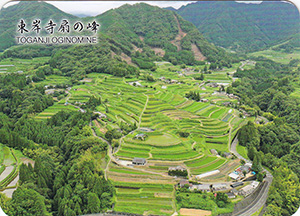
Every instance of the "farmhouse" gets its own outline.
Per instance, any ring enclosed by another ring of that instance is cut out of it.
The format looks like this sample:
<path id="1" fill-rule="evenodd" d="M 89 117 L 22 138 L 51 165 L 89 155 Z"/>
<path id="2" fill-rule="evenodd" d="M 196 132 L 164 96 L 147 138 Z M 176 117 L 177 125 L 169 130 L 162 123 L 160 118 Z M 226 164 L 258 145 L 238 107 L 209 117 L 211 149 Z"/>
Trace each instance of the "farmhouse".
<path id="1" fill-rule="evenodd" d="M 147 135 L 142 133 L 141 134 L 137 134 L 134 138 L 134 139 L 138 139 L 144 141 L 147 137 Z"/>
<path id="2" fill-rule="evenodd" d="M 168 170 L 168 175 L 173 176 L 179 176 L 186 177 L 188 174 L 187 170 L 183 167 L 182 166 L 178 166 L 176 167 L 169 167 Z"/>
<path id="3" fill-rule="evenodd" d="M 213 184 L 212 187 L 213 192 L 214 191 L 218 191 L 227 190 L 228 189 L 228 185 L 224 183 L 216 183 L 218 184 Z"/>
<path id="4" fill-rule="evenodd" d="M 215 88 L 219 86 L 217 83 L 208 83 L 207 86 Z"/>
<path id="5" fill-rule="evenodd" d="M 202 98 L 204 99 L 200 99 L 200 102 L 209 102 L 209 100 L 207 99 Z"/>
<path id="6" fill-rule="evenodd" d="M 251 165 L 251 163 L 248 163 L 244 164 L 245 165 L 239 167 L 233 172 L 229 174 L 229 177 L 234 180 L 239 180 L 243 178 L 244 178 L 244 173 L 248 174 L 251 170 L 252 163 Z"/>
<path id="7" fill-rule="evenodd" d="M 135 158 L 132 160 L 132 164 L 137 165 L 145 165 L 146 163 L 146 159 L 142 158 Z"/>
<path id="8" fill-rule="evenodd" d="M 223 105 L 226 106 L 230 106 L 231 104 L 231 102 L 224 102 Z"/>
<path id="9" fill-rule="evenodd" d="M 210 192 L 211 190 L 211 188 L 209 184 L 204 184 L 200 185 L 193 185 L 191 188 L 191 190 L 196 190 L 204 192 Z"/>
<path id="10" fill-rule="evenodd" d="M 169 166 L 168 171 L 185 171 L 186 169 L 185 168 L 181 166 L 176 166 L 178 167 L 170 167 Z"/>
<path id="11" fill-rule="evenodd" d="M 251 169 L 251 167 L 250 166 L 245 164 L 245 165 L 242 166 L 235 170 L 239 173 L 245 173 L 243 172 L 249 173 Z"/>
<path id="12" fill-rule="evenodd" d="M 100 112 L 95 112 L 93 113 L 98 114 L 98 118 L 103 119 L 101 118 L 106 118 L 108 117 L 104 114 Z"/>
<path id="13" fill-rule="evenodd" d="M 255 181 L 254 180 L 251 184 L 244 187 L 239 190 L 239 194 L 245 197 L 251 194 L 259 184 L 259 182 Z"/>
<path id="14" fill-rule="evenodd" d="M 234 180 L 240 180 L 241 179 L 240 175 L 235 172 L 233 172 L 229 174 L 229 177 Z"/>

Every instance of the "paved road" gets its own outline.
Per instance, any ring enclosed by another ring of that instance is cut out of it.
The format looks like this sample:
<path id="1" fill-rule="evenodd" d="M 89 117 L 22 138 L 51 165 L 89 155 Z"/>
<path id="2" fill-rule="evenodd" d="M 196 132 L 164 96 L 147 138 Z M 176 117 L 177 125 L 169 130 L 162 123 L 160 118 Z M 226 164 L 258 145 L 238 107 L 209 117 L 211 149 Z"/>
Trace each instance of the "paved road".
<path id="1" fill-rule="evenodd" d="M 264 205 L 265 205 L 268 195 L 268 192 L 272 182 L 273 178 L 272 174 L 268 171 L 265 168 L 264 170 L 266 173 L 266 178 L 264 179 L 265 183 L 265 185 L 260 191 L 255 200 L 246 208 L 239 212 L 233 214 L 233 216 L 248 216 L 253 214 L 259 210 Z M 251 161 L 244 158 L 237 152 L 236 147 L 238 143 L 238 141 L 237 136 L 233 141 L 231 145 L 231 152 L 237 156 L 238 158 L 243 160 L 247 162 L 251 162 Z"/>

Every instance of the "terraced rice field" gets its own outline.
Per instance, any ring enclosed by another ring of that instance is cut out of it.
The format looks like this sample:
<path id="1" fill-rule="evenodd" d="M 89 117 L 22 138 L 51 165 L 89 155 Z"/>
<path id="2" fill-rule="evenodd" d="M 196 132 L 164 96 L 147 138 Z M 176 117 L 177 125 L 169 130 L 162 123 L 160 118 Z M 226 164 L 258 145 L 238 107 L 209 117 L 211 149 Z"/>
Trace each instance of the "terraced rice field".
<path id="1" fill-rule="evenodd" d="M 195 175 L 196 175 L 213 170 L 217 169 L 226 162 L 226 160 L 220 158 L 207 156 L 207 157 L 202 158 L 185 162 L 186 165 L 190 168 L 190 172 Z"/>
<path id="2" fill-rule="evenodd" d="M 172 215 L 175 210 L 173 191 L 173 185 L 179 181 L 168 175 L 168 168 L 180 165 L 188 169 L 189 176 L 196 175 L 217 169 L 224 165 L 228 161 L 224 158 L 213 156 L 210 152 L 211 148 L 220 151 L 229 151 L 228 147 L 229 139 L 246 120 L 237 117 L 238 111 L 221 105 L 224 101 L 228 101 L 228 97 L 212 94 L 219 89 L 204 85 L 201 81 L 193 80 L 189 75 L 179 77 L 177 73 L 171 72 L 168 68 L 180 70 L 180 66 L 173 66 L 169 64 L 163 64 L 152 74 L 157 82 L 151 82 L 133 77 L 129 78 L 120 78 L 105 74 L 92 73 L 87 75 L 90 82 L 82 82 L 71 89 L 68 96 L 35 117 L 39 119 L 45 119 L 50 117 L 61 110 L 79 110 L 73 106 L 77 102 L 86 103 L 92 95 L 101 99 L 102 103 L 94 109 L 106 115 L 106 117 L 92 121 L 92 126 L 98 136 L 105 138 L 105 133 L 110 130 L 117 129 L 121 131 L 121 124 L 136 125 L 137 129 L 117 140 L 121 146 L 113 150 L 113 156 L 119 161 L 130 163 L 134 157 L 145 158 L 147 162 L 145 166 L 134 166 L 118 165 L 116 161 L 109 163 L 106 172 L 107 177 L 117 186 L 115 212 L 130 212 L 138 214 Z M 205 77 L 205 80 L 213 79 L 222 82 L 231 82 L 225 73 L 229 71 L 219 71 Z M 200 92 L 202 98 L 208 98 L 210 102 L 198 102 L 185 98 L 185 94 L 190 91 Z M 49 76 L 44 82 L 45 84 L 66 82 L 62 77 Z M 158 80 L 163 76 L 167 79 L 176 79 L 183 83 L 170 84 Z M 144 141 L 134 138 L 139 134 L 147 135 Z M 130 85 L 130 82 L 140 82 L 144 87 Z M 182 132 L 188 133 L 188 137 L 182 137 Z M 65 101 L 71 104 L 64 107 Z"/>
<path id="3" fill-rule="evenodd" d="M 37 115 L 36 118 L 37 119 L 39 120 L 51 118 L 54 115 L 60 111 L 65 110 L 74 111 L 78 111 L 78 109 L 71 105 L 67 105 L 56 103 L 54 105 L 49 107 L 42 112 Z"/>
<path id="4" fill-rule="evenodd" d="M 173 185 L 148 184 L 134 184 L 130 183 L 130 184 L 122 182 L 114 182 L 114 184 L 117 188 L 116 197 L 117 202 L 114 210 L 117 212 L 129 212 L 137 214 L 144 214 L 144 213 L 156 215 L 171 215 L 174 211 L 172 206 L 173 198 L 172 194 L 173 192 Z"/>

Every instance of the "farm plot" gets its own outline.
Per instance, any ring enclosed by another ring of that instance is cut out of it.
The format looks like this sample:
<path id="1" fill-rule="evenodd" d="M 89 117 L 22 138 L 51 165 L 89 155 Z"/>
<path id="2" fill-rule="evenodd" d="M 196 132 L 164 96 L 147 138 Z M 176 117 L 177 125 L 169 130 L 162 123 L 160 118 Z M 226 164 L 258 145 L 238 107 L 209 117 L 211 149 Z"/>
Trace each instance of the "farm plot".
<path id="1" fill-rule="evenodd" d="M 89 92 L 83 89 L 79 89 L 75 90 L 71 90 L 71 92 L 70 90 L 71 96 L 68 101 L 69 102 L 75 104 L 77 102 L 86 103 L 89 99 L 91 95 Z"/>
<path id="2" fill-rule="evenodd" d="M 210 107 L 203 110 L 197 112 L 198 115 L 205 117 L 210 117 L 210 115 L 214 113 L 216 111 L 220 109 L 219 107 L 215 106 L 210 106 Z"/>
<path id="3" fill-rule="evenodd" d="M 64 84 L 68 84 L 72 85 L 71 84 L 70 80 L 66 77 L 65 76 L 53 75 L 48 75 L 50 76 L 46 76 L 46 79 L 42 81 L 40 81 L 36 84 L 43 84 L 44 86 L 48 85 L 49 86 L 54 86 Z"/>
<path id="4" fill-rule="evenodd" d="M 209 103 L 193 102 L 195 103 L 190 103 L 189 105 L 184 107 L 183 110 L 191 112 L 196 113 L 210 106 L 210 104 Z"/>
<path id="5" fill-rule="evenodd" d="M 224 116 L 225 115 L 229 112 L 230 109 L 228 108 L 220 108 L 220 109 L 216 111 L 213 113 L 212 112 L 211 118 L 213 118 L 222 119 Z"/>
<path id="6" fill-rule="evenodd" d="M 173 189 L 173 185 L 149 184 L 141 184 L 121 182 L 113 182 L 113 183 L 117 189 L 116 198 L 116 204 L 114 210 L 117 212 L 129 212 L 137 214 L 144 214 L 144 213 L 156 215 L 171 215 L 174 211 L 172 207 L 173 195 L 172 197 Z"/>
<path id="7" fill-rule="evenodd" d="M 39 57 L 35 58 L 29 59 L 7 58 L 3 59 L 0 61 L 0 73 L 26 73 L 35 69 L 36 69 L 36 65 L 42 65 L 47 62 L 50 58 L 51 57 Z"/>
<path id="8" fill-rule="evenodd" d="M 1 164 L 0 169 L 0 189 L 4 189 L 8 186 L 13 187 L 17 184 L 18 180 L 18 167 L 20 163 L 21 159 L 19 158 L 24 157 L 21 152 L 11 149 L 6 146 L 2 145 L 0 145 L 1 154 L 0 155 L 0 160 Z"/>
<path id="9" fill-rule="evenodd" d="M 71 105 L 66 105 L 55 103 L 54 105 L 49 107 L 42 112 L 38 114 L 35 118 L 40 120 L 50 118 L 54 115 L 60 111 L 64 110 L 73 111 L 78 111 L 78 108 L 75 107 Z"/>
<path id="10" fill-rule="evenodd" d="M 224 159 L 219 158 L 212 161 L 213 162 L 205 163 L 205 165 L 200 165 L 196 167 L 190 168 L 190 170 L 191 174 L 195 175 L 199 174 L 213 170 L 217 169 L 225 163 L 226 163 L 226 160 Z M 199 164 L 201 164 L 200 162 Z"/>

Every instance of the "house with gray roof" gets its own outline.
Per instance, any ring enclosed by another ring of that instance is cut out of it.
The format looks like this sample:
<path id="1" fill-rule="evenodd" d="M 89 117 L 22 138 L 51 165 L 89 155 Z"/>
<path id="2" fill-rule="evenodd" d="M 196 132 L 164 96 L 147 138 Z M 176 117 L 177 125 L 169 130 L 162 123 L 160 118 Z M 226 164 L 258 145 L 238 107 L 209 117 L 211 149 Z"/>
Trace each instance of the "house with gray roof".
<path id="1" fill-rule="evenodd" d="M 135 158 L 132 160 L 132 164 L 137 165 L 145 165 L 146 163 L 146 159 L 142 158 Z"/>

